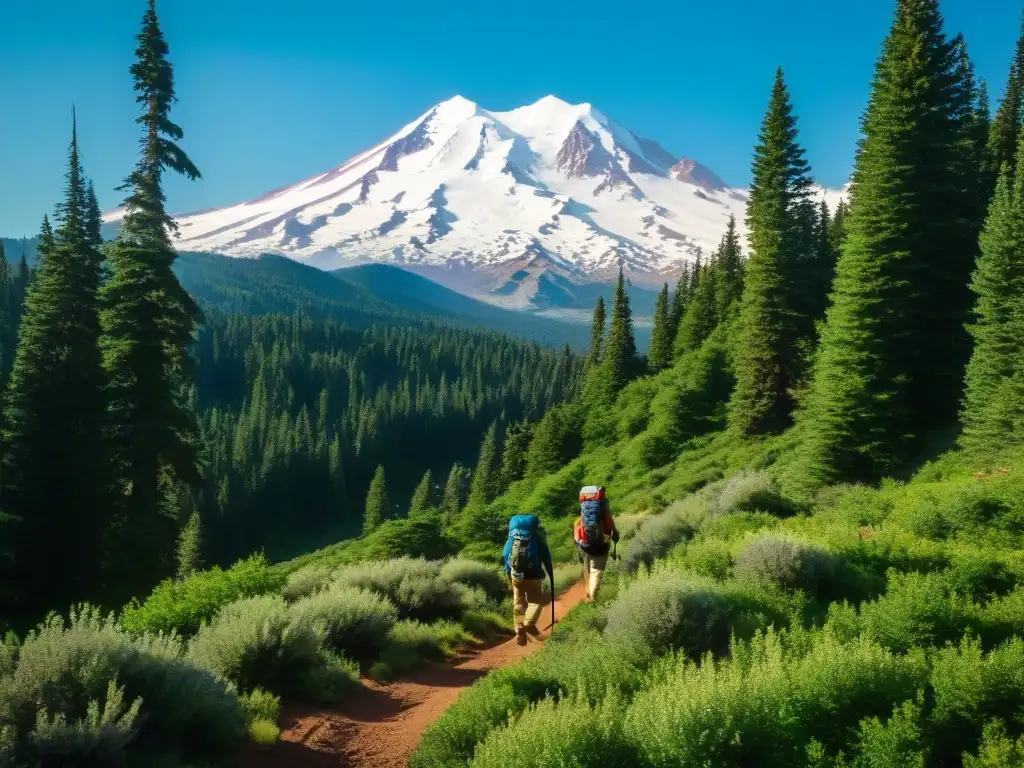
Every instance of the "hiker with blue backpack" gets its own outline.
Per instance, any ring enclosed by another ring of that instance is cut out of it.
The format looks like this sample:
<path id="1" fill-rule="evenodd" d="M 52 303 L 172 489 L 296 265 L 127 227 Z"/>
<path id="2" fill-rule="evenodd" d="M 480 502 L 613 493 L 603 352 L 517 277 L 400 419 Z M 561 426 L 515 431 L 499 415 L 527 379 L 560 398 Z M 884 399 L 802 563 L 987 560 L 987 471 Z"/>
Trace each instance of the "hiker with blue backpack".
<path id="1" fill-rule="evenodd" d="M 546 541 L 546 536 L 538 517 L 532 514 L 522 514 L 511 517 L 509 524 L 509 534 L 503 550 L 504 568 L 513 588 L 514 618 L 517 644 L 525 646 L 527 642 L 527 634 L 536 635 L 540 632 L 536 626 L 542 606 L 543 592 L 542 588 L 545 569 L 551 582 L 552 604 L 552 626 L 554 622 L 554 589 L 552 557 Z"/>
<path id="2" fill-rule="evenodd" d="M 585 486 L 579 491 L 580 515 L 574 527 L 574 538 L 578 548 L 578 555 L 583 567 L 587 603 L 595 600 L 600 586 L 610 550 L 613 558 L 617 557 L 614 548 L 620 538 L 609 508 L 604 487 L 598 486 Z"/>

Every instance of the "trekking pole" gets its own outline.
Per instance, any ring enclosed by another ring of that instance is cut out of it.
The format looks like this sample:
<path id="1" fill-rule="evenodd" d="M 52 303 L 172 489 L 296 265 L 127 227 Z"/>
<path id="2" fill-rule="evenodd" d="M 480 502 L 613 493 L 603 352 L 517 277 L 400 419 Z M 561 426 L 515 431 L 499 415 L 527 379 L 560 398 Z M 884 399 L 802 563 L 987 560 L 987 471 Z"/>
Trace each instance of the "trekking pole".
<path id="1" fill-rule="evenodd" d="M 552 596 L 551 603 L 551 617 L 552 615 L 551 627 L 553 631 L 555 624 L 555 584 L 553 578 L 553 574 L 549 574 L 549 579 L 551 582 L 551 592 Z"/>

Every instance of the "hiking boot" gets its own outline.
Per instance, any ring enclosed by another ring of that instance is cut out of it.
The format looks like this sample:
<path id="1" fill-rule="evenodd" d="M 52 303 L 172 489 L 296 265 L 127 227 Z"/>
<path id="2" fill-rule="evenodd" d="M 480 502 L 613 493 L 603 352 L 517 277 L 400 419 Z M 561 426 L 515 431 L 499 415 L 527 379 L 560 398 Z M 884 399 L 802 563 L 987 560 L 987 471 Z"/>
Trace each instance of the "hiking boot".
<path id="1" fill-rule="evenodd" d="M 521 646 L 525 646 L 528 642 L 526 630 L 524 626 L 520 625 L 516 627 L 516 640 L 517 644 Z"/>

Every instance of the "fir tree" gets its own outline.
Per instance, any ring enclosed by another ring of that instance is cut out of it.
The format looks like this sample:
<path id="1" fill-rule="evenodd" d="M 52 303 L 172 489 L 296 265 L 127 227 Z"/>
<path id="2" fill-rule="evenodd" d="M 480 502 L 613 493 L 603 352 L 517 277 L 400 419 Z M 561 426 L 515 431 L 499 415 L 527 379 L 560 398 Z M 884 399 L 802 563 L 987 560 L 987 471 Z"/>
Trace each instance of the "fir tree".
<path id="1" fill-rule="evenodd" d="M 384 467 L 378 466 L 369 487 L 366 500 L 363 522 L 363 536 L 369 535 L 382 523 L 391 518 L 391 506 L 386 483 Z"/>
<path id="2" fill-rule="evenodd" d="M 500 479 L 500 484 L 503 489 L 522 479 L 526 475 L 527 457 L 533 435 L 533 425 L 525 421 L 513 425 L 507 430 L 501 464 Z"/>
<path id="3" fill-rule="evenodd" d="M 737 306 L 743 291 L 744 279 L 744 266 L 739 236 L 737 232 L 735 216 L 730 215 L 726 231 L 719 245 L 715 286 L 715 304 L 719 322 L 725 322 Z"/>
<path id="4" fill-rule="evenodd" d="M 812 183 L 803 151 L 797 142 L 796 122 L 780 67 L 776 73 L 753 164 L 753 177 L 747 211 L 750 251 L 734 349 L 736 385 L 729 406 L 729 423 L 744 435 L 773 434 L 789 426 L 794 405 L 793 389 L 802 370 L 800 355 L 802 321 L 800 314 L 810 280 L 804 270 L 814 262 L 806 254 L 811 245 L 807 235 L 808 197 Z"/>
<path id="5" fill-rule="evenodd" d="M 434 486 L 432 472 L 428 469 L 413 493 L 410 503 L 408 513 L 408 517 L 412 518 L 421 516 L 434 506 Z"/>
<path id="6" fill-rule="evenodd" d="M 182 130 L 168 118 L 175 98 L 172 67 L 167 59 L 168 47 L 161 32 L 153 0 L 148 0 L 131 72 L 142 113 L 136 121 L 143 129 L 138 162 L 122 188 L 129 190 L 121 232 L 108 249 L 111 273 L 103 293 L 104 364 L 111 379 L 112 418 L 122 497 L 115 539 L 119 555 L 112 578 L 131 595 L 149 588 L 167 574 L 178 527 L 167 501 L 175 482 L 199 483 L 196 424 L 184 396 L 191 369 L 189 349 L 200 312 L 171 269 L 176 256 L 169 237 L 175 226 L 165 209 L 162 177 L 167 169 L 196 180 L 200 172 L 174 141 L 182 138 Z"/>
<path id="7" fill-rule="evenodd" d="M 945 420 L 950 376 L 957 369 L 960 349 L 952 323 L 956 296 L 942 290 L 968 278 L 959 274 L 965 256 L 970 253 L 965 234 L 973 224 L 949 214 L 962 204 L 961 180 L 949 173 L 964 130 L 957 114 L 952 46 L 944 38 L 935 0 L 901 0 L 876 68 L 855 165 L 846 240 L 836 269 L 832 302 L 824 324 L 811 387 L 801 419 L 801 481 L 811 486 L 843 479 L 874 479 L 893 471 L 914 449 L 914 435 Z"/>
<path id="8" fill-rule="evenodd" d="M 835 271 L 835 262 L 837 262 L 843 244 L 846 238 L 846 218 L 848 211 L 848 206 L 844 199 L 840 199 L 828 225 L 828 237 L 831 254 L 833 260 L 832 273 L 832 279 L 829 283 L 830 290 Z"/>
<path id="9" fill-rule="evenodd" d="M 592 329 L 586 364 L 587 369 L 592 368 L 601 361 L 603 349 L 605 333 L 606 316 L 605 303 L 603 297 L 599 296 L 596 303 L 592 323 Z"/>
<path id="10" fill-rule="evenodd" d="M 617 393 L 637 375 L 639 366 L 628 295 L 626 291 L 624 274 L 621 266 L 616 288 L 609 333 L 602 366 L 602 377 L 611 393 Z"/>
<path id="11" fill-rule="evenodd" d="M 1024 92 L 1024 14 L 1022 14 L 1022 31 L 1017 41 L 1014 57 L 1010 65 L 1005 90 L 994 117 L 991 121 L 988 142 L 990 169 L 997 173 L 1004 163 L 1009 167 L 1011 175 L 1015 174 L 1017 153 L 1024 116 L 1022 112 Z"/>
<path id="12" fill-rule="evenodd" d="M 686 310 L 690 298 L 691 268 L 689 264 L 684 262 L 681 273 L 672 296 L 669 327 L 669 339 L 674 351 L 674 346 L 680 322 Z"/>
<path id="13" fill-rule="evenodd" d="M 446 520 L 451 522 L 458 518 L 468 499 L 469 489 L 472 477 L 471 471 L 467 468 L 456 462 L 450 470 L 443 494 L 441 508 Z"/>
<path id="14" fill-rule="evenodd" d="M 660 371 L 670 366 L 672 361 L 672 350 L 674 338 L 671 334 L 671 323 L 668 304 L 668 284 L 664 283 L 657 297 L 653 320 L 653 324 L 648 355 L 648 366 L 652 372 Z"/>
<path id="15" fill-rule="evenodd" d="M 971 286 L 977 298 L 974 323 L 968 328 L 974 340 L 974 349 L 966 374 L 966 388 L 962 415 L 963 431 L 960 441 L 965 448 L 975 452 L 990 451 L 1020 440 L 1020 435 L 1015 433 L 1015 421 L 1024 409 L 1018 398 L 1012 396 L 1012 379 L 1024 356 L 1024 341 L 1018 332 L 1019 317 L 1024 308 L 1024 191 L 1024 181 L 1019 175 L 1015 185 L 1009 167 L 1004 166 L 981 238 L 981 251 Z"/>
<path id="16" fill-rule="evenodd" d="M 3 442 L 6 448 L 4 459 L 5 511 L 20 519 L 14 550 L 20 578 L 34 587 L 23 595 L 37 607 L 48 608 L 99 595 L 101 551 L 110 507 L 110 467 L 105 446 L 105 381 L 100 358 L 98 300 L 101 261 L 89 237 L 86 185 L 79 159 L 77 132 L 73 127 L 65 198 L 57 208 L 57 232 L 44 220 L 37 275 L 30 285 L 7 397 Z M 60 481 L 55 483 L 54 470 L 59 467 Z"/>
<path id="17" fill-rule="evenodd" d="M 488 504 L 496 498 L 499 492 L 500 468 L 499 463 L 500 457 L 498 441 L 498 424 L 495 420 L 486 433 L 481 444 L 478 461 L 473 475 L 467 502 L 468 507 L 480 508 Z"/>
<path id="18" fill-rule="evenodd" d="M 717 287 L 715 278 L 716 270 L 716 255 L 712 254 L 711 259 L 703 265 L 698 261 L 695 265 L 691 280 L 690 298 L 680 322 L 674 344 L 675 359 L 679 359 L 685 354 L 698 348 L 710 335 L 718 323 L 716 300 Z"/>
<path id="19" fill-rule="evenodd" d="M 177 579 L 184 579 L 202 567 L 201 551 L 202 545 L 202 536 L 200 515 L 198 509 L 194 509 L 189 516 L 179 535 L 177 550 Z"/>

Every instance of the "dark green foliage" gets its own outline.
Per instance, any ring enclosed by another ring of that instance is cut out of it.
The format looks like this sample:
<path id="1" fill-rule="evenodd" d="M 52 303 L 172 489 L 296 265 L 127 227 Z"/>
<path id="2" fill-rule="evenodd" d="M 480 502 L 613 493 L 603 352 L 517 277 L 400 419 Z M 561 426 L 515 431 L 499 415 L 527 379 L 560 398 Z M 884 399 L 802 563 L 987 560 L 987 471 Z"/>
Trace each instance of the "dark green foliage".
<path id="1" fill-rule="evenodd" d="M 482 507 L 492 501 L 500 493 L 500 470 L 501 450 L 498 433 L 498 424 L 495 420 L 485 434 L 481 444 L 476 466 L 473 475 L 467 505 L 471 507 Z"/>
<path id="2" fill-rule="evenodd" d="M 780 68 L 776 75 L 755 154 L 752 185 L 747 210 L 751 255 L 748 261 L 734 349 L 736 386 L 730 402 L 729 425 L 743 435 L 773 434 L 789 426 L 794 405 L 793 389 L 805 366 L 799 349 L 813 329 L 809 314 L 810 291 L 823 289 L 820 279 L 814 277 L 819 257 L 809 236 L 808 216 L 815 213 L 808 200 L 811 182 L 807 163 L 797 142 L 796 122 Z"/>
<path id="3" fill-rule="evenodd" d="M 813 595 L 821 595 L 829 591 L 836 573 L 836 564 L 833 557 L 820 548 L 783 538 L 766 535 L 752 539 L 735 557 L 734 573 L 738 577 L 777 585 L 785 589 L 802 589 Z"/>
<path id="4" fill-rule="evenodd" d="M 680 320 L 674 344 L 675 356 L 677 360 L 683 355 L 698 348 L 710 335 L 718 323 L 718 317 L 716 303 L 716 264 L 714 256 L 702 266 L 698 258 L 695 264 L 690 283 L 690 297 L 685 311 Z"/>
<path id="5" fill-rule="evenodd" d="M 1022 203 L 1024 182 L 1013 183 L 1007 167 L 1000 177 L 981 239 L 981 251 L 971 285 L 976 296 L 975 321 L 969 328 L 974 341 L 973 353 L 966 372 L 964 405 L 961 417 L 963 424 L 961 444 L 974 452 L 999 449 L 1020 440 L 1020 420 L 1023 415 L 1019 374 L 1024 364 L 1024 341 L 1021 314 L 1024 309 L 1024 210 Z"/>
<path id="6" fill-rule="evenodd" d="M 599 296 L 596 303 L 593 317 L 591 334 L 585 368 L 589 369 L 598 364 L 603 357 L 606 328 L 606 315 L 604 298 Z"/>
<path id="7" fill-rule="evenodd" d="M 502 457 L 499 483 L 502 490 L 525 477 L 527 469 L 527 458 L 533 437 L 534 425 L 526 420 L 510 425 L 505 436 L 505 442 Z"/>
<path id="8" fill-rule="evenodd" d="M 110 276 L 102 291 L 103 362 L 109 378 L 113 446 L 121 498 L 117 502 L 110 546 L 119 555 L 108 563 L 109 576 L 122 598 L 156 583 L 172 569 L 172 554 L 180 523 L 175 518 L 170 497 L 178 481 L 198 486 L 201 478 L 197 464 L 198 436 L 194 414 L 185 396 L 193 365 L 189 352 L 200 313 L 193 299 L 186 292 L 171 269 L 176 256 L 170 237 L 175 224 L 164 208 L 163 176 L 167 170 L 198 180 L 200 171 L 175 143 L 184 133 L 169 117 L 175 98 L 173 71 L 167 57 L 169 50 L 158 23 L 154 0 L 148 1 L 131 70 L 141 114 L 136 121 L 142 127 L 139 160 L 121 189 L 129 190 L 125 215 L 117 240 L 109 246 Z"/>
<path id="9" fill-rule="evenodd" d="M 378 528 L 382 523 L 393 518 L 393 511 L 387 489 L 384 467 L 378 466 L 368 490 L 364 511 L 363 524 L 363 532 L 364 536 L 368 535 Z"/>
<path id="10" fill-rule="evenodd" d="M 562 404 L 554 407 L 544 416 L 536 426 L 527 456 L 526 477 L 532 479 L 555 472 L 578 455 L 582 447 L 582 414 L 579 406 Z"/>
<path id="11" fill-rule="evenodd" d="M 456 462 L 450 470 L 444 491 L 441 507 L 442 512 L 449 522 L 456 519 L 467 501 L 472 477 L 472 471 Z"/>
<path id="12" fill-rule="evenodd" d="M 672 348 L 674 337 L 671 333 L 671 329 L 668 302 L 668 285 L 666 282 L 658 295 L 654 314 L 650 345 L 647 359 L 648 367 L 653 373 L 668 367 L 671 363 L 673 355 Z"/>
<path id="13" fill-rule="evenodd" d="M 673 291 L 669 322 L 669 335 L 673 356 L 675 342 L 678 332 L 679 325 L 684 315 L 691 296 L 691 287 L 692 271 L 689 262 L 684 262 L 680 276 Z M 695 262 L 699 267 L 699 256 Z"/>
<path id="14" fill-rule="evenodd" d="M 45 233 L 39 256 L 40 267 L 27 296 L 6 402 L 3 436 L 3 512 L 19 519 L 10 534 L 15 570 L 6 572 L 3 579 L 33 585 L 32 590 L 19 590 L 22 600 L 16 609 L 33 616 L 39 610 L 97 597 L 103 588 L 102 557 L 111 511 L 111 469 L 106 439 L 106 382 L 100 360 L 98 298 L 102 257 L 90 230 L 89 195 L 79 161 L 77 131 L 73 128 L 65 199 L 57 208 L 57 231 Z M 59 467 L 59 482 L 53 477 Z"/>
<path id="15" fill-rule="evenodd" d="M 955 76 L 956 51 L 942 33 L 942 21 L 934 0 L 901 0 L 877 66 L 856 161 L 847 238 L 837 267 L 833 298 L 824 327 L 802 424 L 800 482 L 814 486 L 841 478 L 875 478 L 894 470 L 909 456 L 922 432 L 948 422 L 959 397 L 959 382 L 967 355 L 964 292 L 975 251 L 973 240 L 976 224 L 966 213 L 977 201 L 976 187 L 955 161 L 967 131 L 962 102 L 965 89 Z"/>
<path id="16" fill-rule="evenodd" d="M 1024 117 L 1022 113 L 1024 93 L 1024 20 L 1022 20 L 1022 30 L 1017 42 L 1014 57 L 1011 61 L 1005 89 L 994 117 L 991 122 L 988 140 L 988 149 L 992 173 L 998 173 L 1004 163 L 1008 166 L 1011 176 L 1015 175 L 1018 145 L 1021 138 L 1022 121 Z"/>
<path id="17" fill-rule="evenodd" d="M 177 562 L 178 566 L 177 575 L 179 579 L 186 578 L 201 567 L 202 561 L 200 553 L 202 544 L 202 531 L 199 510 L 193 509 L 179 536 L 177 551 Z"/>
<path id="18" fill-rule="evenodd" d="M 413 518 L 421 516 L 426 513 L 429 509 L 436 506 L 436 490 L 431 471 L 428 469 L 424 475 L 422 480 L 413 493 L 408 510 L 408 517 Z"/>
<path id="19" fill-rule="evenodd" d="M 726 322 L 736 308 L 743 292 L 745 268 L 739 237 L 736 228 L 735 216 L 730 215 L 726 231 L 723 236 L 717 252 L 717 271 L 715 303 L 718 323 Z"/>
<path id="20" fill-rule="evenodd" d="M 641 370 L 634 336 L 631 310 L 622 269 L 620 268 L 615 294 L 610 327 L 607 342 L 603 352 L 600 375 L 608 392 L 615 394 L 622 390 Z"/>

